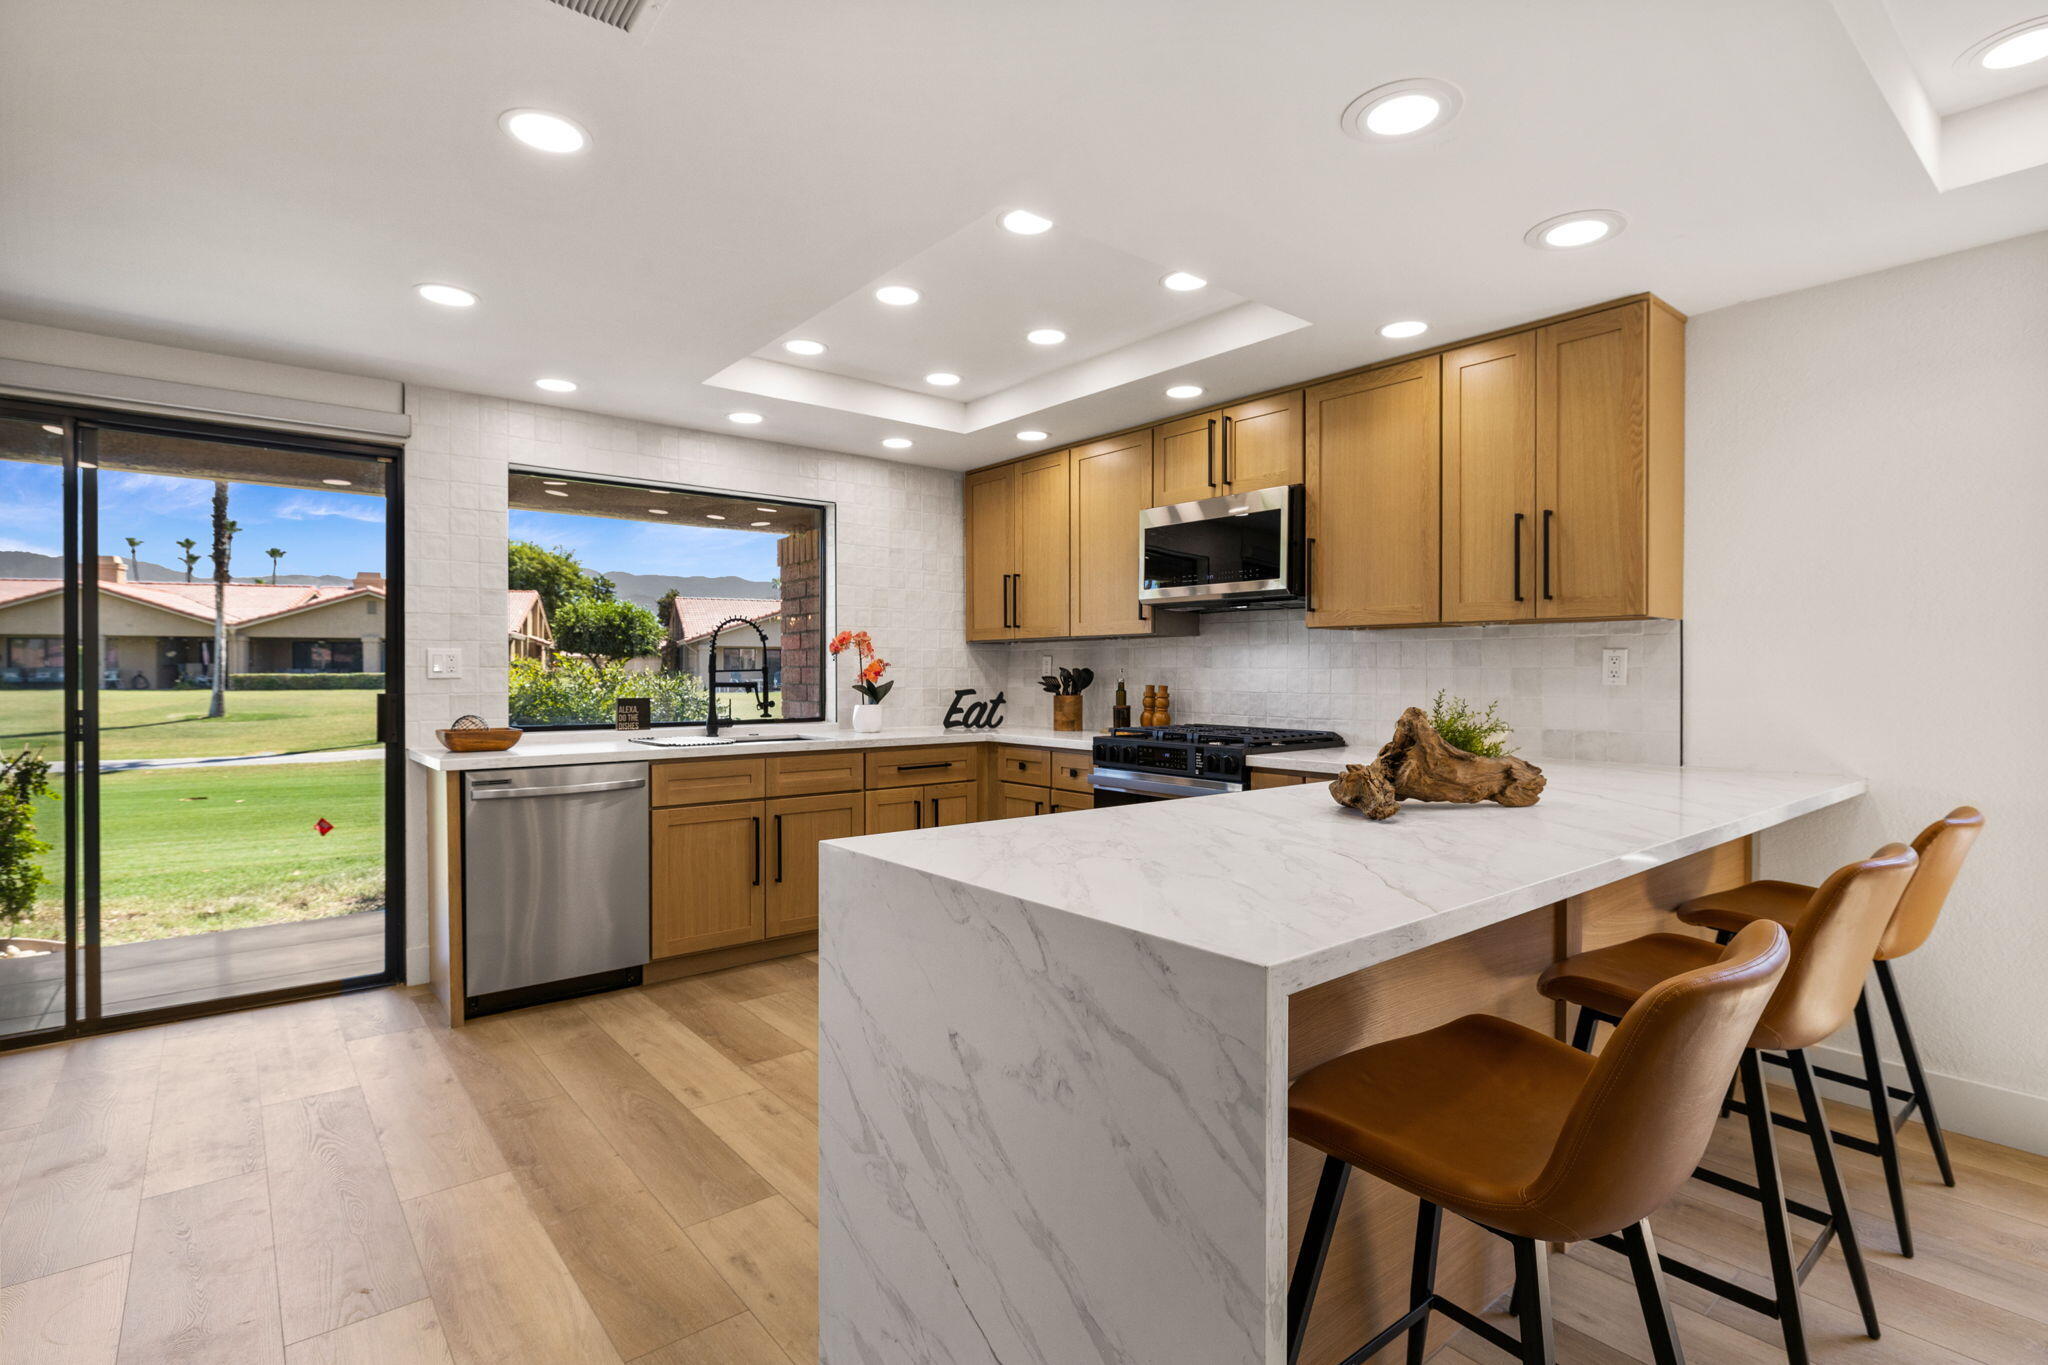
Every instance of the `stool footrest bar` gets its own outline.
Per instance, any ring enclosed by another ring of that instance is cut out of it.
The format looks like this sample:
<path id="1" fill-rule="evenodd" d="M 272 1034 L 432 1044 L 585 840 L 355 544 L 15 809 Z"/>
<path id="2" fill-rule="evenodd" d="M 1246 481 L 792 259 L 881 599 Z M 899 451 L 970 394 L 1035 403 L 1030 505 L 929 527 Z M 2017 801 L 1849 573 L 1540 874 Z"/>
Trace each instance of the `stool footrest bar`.
<path id="1" fill-rule="evenodd" d="M 1659 1262 L 1665 1273 L 1673 1278 L 1707 1290 L 1758 1313 L 1775 1319 L 1781 1316 L 1780 1306 L 1775 1299 L 1755 1292 L 1746 1287 L 1667 1255 L 1659 1255 Z M 1619 1236 L 1610 1234 L 1592 1239 L 1598 1245 L 1626 1254 L 1626 1247 Z"/>

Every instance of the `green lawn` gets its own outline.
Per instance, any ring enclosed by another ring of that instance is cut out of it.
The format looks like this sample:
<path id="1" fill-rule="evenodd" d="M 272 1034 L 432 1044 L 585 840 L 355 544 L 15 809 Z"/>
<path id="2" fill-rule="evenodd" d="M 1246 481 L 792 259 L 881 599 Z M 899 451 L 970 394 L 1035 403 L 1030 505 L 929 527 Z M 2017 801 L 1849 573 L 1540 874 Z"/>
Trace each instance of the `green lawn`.
<path id="1" fill-rule="evenodd" d="M 192 690 L 99 692 L 102 759 L 110 760 L 303 752 L 374 745 L 375 692 L 346 690 L 228 692 L 225 717 L 206 719 L 209 692 Z M 61 759 L 62 690 L 0 688 L 0 751 L 18 751 L 24 743 L 45 749 L 46 757 Z"/>
<path id="2" fill-rule="evenodd" d="M 383 904 L 383 764 L 379 761 L 129 771 L 104 774 L 101 780 L 102 862 L 102 942 L 116 943 L 178 936 L 232 927 L 319 918 L 377 908 Z M 54 848 L 43 859 L 49 878 L 34 918 L 10 931 L 25 937 L 61 937 L 62 849 Z M 55 802 L 45 802 L 39 821 L 47 830 Z M 324 837 L 314 823 L 325 817 L 335 828 Z"/>

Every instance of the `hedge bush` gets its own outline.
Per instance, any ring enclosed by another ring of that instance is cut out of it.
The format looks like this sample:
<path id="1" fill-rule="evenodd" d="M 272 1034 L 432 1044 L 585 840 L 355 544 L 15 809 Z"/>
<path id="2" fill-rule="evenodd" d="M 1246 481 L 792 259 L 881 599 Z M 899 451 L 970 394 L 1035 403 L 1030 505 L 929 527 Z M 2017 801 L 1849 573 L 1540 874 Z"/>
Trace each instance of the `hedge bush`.
<path id="1" fill-rule="evenodd" d="M 229 674 L 228 691 L 337 690 L 384 690 L 387 676 L 382 672 L 334 673 L 251 673 Z"/>
<path id="2" fill-rule="evenodd" d="M 530 660 L 514 660 L 510 670 L 508 708 L 511 725 L 610 724 L 614 719 L 614 702 L 621 697 L 648 697 L 651 701 L 654 722 L 702 721 L 706 715 L 704 682 L 686 674 L 629 672 L 619 665 L 598 665 L 584 659 L 559 658 L 551 668 Z"/>

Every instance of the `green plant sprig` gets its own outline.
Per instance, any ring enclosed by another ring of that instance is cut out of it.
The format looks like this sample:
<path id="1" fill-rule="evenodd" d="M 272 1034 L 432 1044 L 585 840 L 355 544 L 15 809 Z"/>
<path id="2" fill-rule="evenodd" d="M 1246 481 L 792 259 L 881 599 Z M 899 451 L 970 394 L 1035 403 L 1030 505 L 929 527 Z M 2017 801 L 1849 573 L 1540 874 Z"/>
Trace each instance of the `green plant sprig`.
<path id="1" fill-rule="evenodd" d="M 1433 699 L 1430 714 L 1431 724 L 1444 740 L 1455 747 L 1477 756 L 1502 758 L 1515 751 L 1503 743 L 1501 737 L 1512 733 L 1512 727 L 1498 715 L 1498 702 L 1491 702 L 1482 712 L 1461 698 L 1448 696 L 1447 690 L 1440 690 Z"/>

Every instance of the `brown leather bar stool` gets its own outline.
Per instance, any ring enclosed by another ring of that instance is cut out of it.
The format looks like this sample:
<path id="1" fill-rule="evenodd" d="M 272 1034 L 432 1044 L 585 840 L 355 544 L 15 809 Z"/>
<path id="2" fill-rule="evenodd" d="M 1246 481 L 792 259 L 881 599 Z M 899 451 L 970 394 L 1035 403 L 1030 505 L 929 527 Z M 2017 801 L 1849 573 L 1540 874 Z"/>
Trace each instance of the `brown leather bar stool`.
<path id="1" fill-rule="evenodd" d="M 1740 1071 L 1756 1178 L 1754 1185 L 1701 1167 L 1698 1178 L 1760 1200 L 1775 1292 L 1770 1298 L 1670 1257 L 1661 1258 L 1666 1272 L 1779 1320 L 1790 1360 L 1799 1365 L 1807 1361 L 1799 1287 L 1832 1239 L 1840 1242 L 1869 1337 L 1881 1335 L 1878 1320 L 1805 1048 L 1823 1041 L 1847 1020 L 1861 991 L 1869 960 L 1917 866 L 1916 854 L 1894 842 L 1863 861 L 1839 869 L 1817 888 L 1789 930 L 1790 964 L 1741 1055 Z M 1727 949 L 1698 938 L 1673 934 L 1652 934 L 1573 956 L 1552 966 L 1538 980 L 1543 995 L 1581 1007 L 1573 1045 L 1589 1051 L 1596 1025 L 1619 1018 L 1668 978 L 1715 961 Z M 1787 1053 L 1828 1203 L 1826 1212 L 1784 1198 L 1760 1057 L 1767 1050 Z M 1793 1259 L 1787 1211 L 1819 1224 L 1821 1230 L 1802 1261 Z"/>
<path id="2" fill-rule="evenodd" d="M 1855 1013 L 1863 1071 L 1860 1076 L 1821 1067 L 1813 1068 L 1817 1076 L 1864 1091 L 1874 1120 L 1875 1140 L 1834 1131 L 1835 1144 L 1881 1158 L 1902 1256 L 1914 1255 L 1896 1135 L 1916 1111 L 1920 1114 L 1944 1183 L 1952 1188 L 1956 1183 L 1941 1129 L 1891 967 L 1892 961 L 1917 949 L 1930 936 L 1967 855 L 1983 827 L 1984 817 L 1974 807 L 1962 806 L 1925 828 L 1913 842 L 1919 864 L 1875 951 L 1875 972 L 1908 1077 L 1908 1087 L 1891 1087 L 1885 1079 L 1866 989 L 1857 1001 Z M 1792 927 L 1805 912 L 1814 888 L 1784 881 L 1759 881 L 1687 901 L 1677 911 L 1681 921 L 1715 930 L 1723 941 L 1751 922 L 1765 918 Z M 1804 1122 L 1774 1115 L 1778 1125 L 1803 1130 Z M 1893 1098 L 1907 1102 L 1894 1114 L 1890 1108 Z"/>
<path id="3" fill-rule="evenodd" d="M 1305 1072 L 1290 1089 L 1290 1134 L 1327 1156 L 1289 1288 L 1288 1361 L 1297 1361 L 1350 1171 L 1361 1169 L 1420 1197 L 1408 1312 L 1346 1359 L 1355 1365 L 1406 1333 L 1410 1365 L 1423 1360 L 1429 1314 L 1435 1310 L 1526 1362 L 1551 1365 L 1555 1358 L 1544 1242 L 1622 1234 L 1658 1365 L 1683 1361 L 1646 1217 L 1669 1199 L 1701 1157 L 1712 1132 L 1722 1091 L 1789 962 L 1788 935 L 1776 924 L 1757 924 L 1693 969 L 1650 988 L 1623 1017 L 1613 1042 L 1597 1059 L 1513 1022 L 1480 1014 L 1346 1054 Z M 1506 1239 L 1514 1249 L 1519 1340 L 1434 1290 L 1441 1213 L 1447 1209 Z"/>

